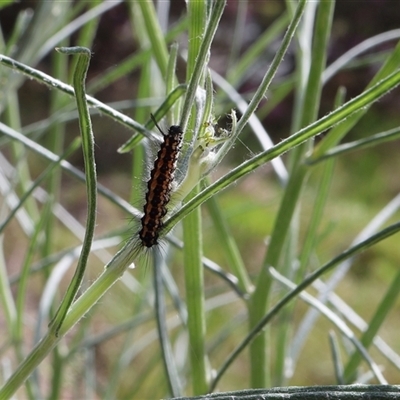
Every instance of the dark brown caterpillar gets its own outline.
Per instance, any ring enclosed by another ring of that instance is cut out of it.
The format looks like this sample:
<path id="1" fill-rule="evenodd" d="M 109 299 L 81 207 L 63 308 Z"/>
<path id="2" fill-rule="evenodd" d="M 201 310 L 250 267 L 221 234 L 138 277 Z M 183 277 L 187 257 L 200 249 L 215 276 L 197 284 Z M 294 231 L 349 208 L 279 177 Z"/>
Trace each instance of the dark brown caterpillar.
<path id="1" fill-rule="evenodd" d="M 157 155 L 147 186 L 146 201 L 144 207 L 144 214 L 141 220 L 141 228 L 139 235 L 142 245 L 148 248 L 158 244 L 159 233 L 163 225 L 163 218 L 167 212 L 167 205 L 169 201 L 178 157 L 182 144 L 183 131 L 181 127 L 176 125 L 171 126 L 166 135 L 159 127 L 153 115 L 151 115 L 152 119 L 164 138 L 164 140 Z"/>

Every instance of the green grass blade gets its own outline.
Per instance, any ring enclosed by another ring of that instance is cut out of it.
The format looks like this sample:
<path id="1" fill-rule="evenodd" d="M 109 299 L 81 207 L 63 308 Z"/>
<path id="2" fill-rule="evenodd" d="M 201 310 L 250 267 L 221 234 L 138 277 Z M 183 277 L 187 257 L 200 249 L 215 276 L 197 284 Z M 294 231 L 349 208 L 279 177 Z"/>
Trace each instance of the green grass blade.
<path id="1" fill-rule="evenodd" d="M 195 212 L 183 221 L 185 280 L 185 284 L 187 296 L 188 323 L 189 341 L 191 350 L 190 354 L 191 376 L 192 385 L 194 394 L 202 394 L 207 392 L 208 384 L 208 377 L 205 338 L 206 331 L 204 301 L 204 281 L 202 261 L 202 240 L 200 207 Z M 180 125 L 184 131 L 187 127 L 199 84 L 205 79 L 205 73 L 209 55 L 210 47 L 227 1 L 221 0 L 216 1 L 207 22 L 206 5 L 204 1 L 190 0 L 188 4 L 189 28 L 189 41 L 187 75 L 189 82 L 180 120 Z M 190 133 L 186 132 L 185 138 L 190 138 Z M 191 127 L 193 127 L 195 118 L 192 118 Z M 197 186 L 192 193 L 197 194 Z"/>
<path id="2" fill-rule="evenodd" d="M 208 384 L 207 360 L 205 336 L 206 332 L 206 324 L 204 300 L 204 275 L 202 261 L 202 239 L 200 207 L 193 214 L 183 220 L 183 228 L 184 250 L 183 255 L 187 310 L 188 314 L 187 323 L 190 353 L 189 358 L 191 371 L 190 375 L 193 394 L 197 395 L 206 393 Z M 188 30 L 189 38 L 188 58 L 186 72 L 189 83 L 188 90 L 183 107 L 180 124 L 184 130 L 188 127 L 193 128 L 195 123 L 195 117 L 192 116 L 188 126 L 189 117 L 196 92 L 201 81 L 208 59 L 200 55 L 201 48 L 205 49 L 207 44 L 207 55 L 213 36 L 212 28 L 207 30 L 212 34 L 209 41 L 200 46 L 200 39 L 205 35 L 206 27 L 206 12 L 205 1 L 194 1 L 190 0 L 187 4 L 187 8 L 189 23 Z M 198 192 L 199 188 L 197 185 L 193 190 L 191 196 Z M 221 15 L 216 14 L 218 22 Z M 184 137 L 190 137 L 186 133 Z"/>
<path id="3" fill-rule="evenodd" d="M 202 254 L 202 248 L 201 221 L 200 208 L 197 208 L 191 217 L 184 220 L 183 228 L 184 232 L 183 236 L 184 240 L 184 257 L 186 300 L 188 315 L 188 326 L 190 349 L 190 360 L 192 385 L 194 394 L 206 393 L 208 385 L 207 378 L 207 366 L 205 336 L 206 333 L 204 301 L 204 279 L 203 268 L 201 260 Z"/>
<path id="4" fill-rule="evenodd" d="M 77 48 L 60 48 L 59 51 L 68 54 L 78 54 L 79 58 L 74 77 L 74 84 L 82 138 L 82 144 L 87 188 L 88 210 L 85 237 L 83 242 L 81 255 L 74 275 L 56 314 L 49 327 L 57 335 L 68 311 L 82 283 L 93 239 L 96 219 L 97 195 L 97 183 L 94 150 L 94 140 L 89 112 L 85 97 L 85 81 L 91 54 L 89 49 L 75 47 Z"/>

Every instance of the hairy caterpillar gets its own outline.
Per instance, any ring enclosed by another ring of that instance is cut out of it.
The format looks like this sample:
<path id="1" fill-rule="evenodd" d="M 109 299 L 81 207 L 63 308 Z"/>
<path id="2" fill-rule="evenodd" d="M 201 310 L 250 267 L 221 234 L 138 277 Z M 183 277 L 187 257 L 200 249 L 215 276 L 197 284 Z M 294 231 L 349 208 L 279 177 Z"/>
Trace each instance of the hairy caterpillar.
<path id="1" fill-rule="evenodd" d="M 147 255 L 149 250 L 157 249 L 160 244 L 172 227 L 169 225 L 166 232 L 165 218 L 168 213 L 172 214 L 170 218 L 174 218 L 174 212 L 178 209 L 181 202 L 197 183 L 218 164 L 218 149 L 219 145 L 234 138 L 234 132 L 236 132 L 236 115 L 232 110 L 232 128 L 230 132 L 219 129 L 222 135 L 217 136 L 213 120 L 202 124 L 196 134 L 195 140 L 189 146 L 188 155 L 180 158 L 180 152 L 183 140 L 183 130 L 181 126 L 172 125 L 165 134 L 158 125 L 153 115 L 150 116 L 164 138 L 161 144 L 152 168 L 149 179 L 146 184 L 147 188 L 143 210 L 143 216 L 136 216 L 140 226 L 125 246 L 117 253 L 118 257 L 116 262 L 126 264 Z M 179 166 L 182 176 L 176 179 L 177 161 L 183 164 Z M 176 224 L 175 220 L 172 226 Z"/>
<path id="2" fill-rule="evenodd" d="M 141 228 L 139 232 L 139 237 L 142 245 L 148 248 L 158 244 L 159 233 L 163 225 L 163 219 L 167 212 L 167 206 L 170 200 L 172 185 L 176 168 L 177 161 L 182 144 L 183 132 L 181 127 L 177 125 L 172 125 L 169 129 L 166 135 L 159 127 L 153 115 L 151 115 L 152 119 L 164 138 L 156 157 L 153 168 L 151 171 L 150 178 L 147 183 L 147 191 L 143 210 L 144 214 L 141 220 Z"/>

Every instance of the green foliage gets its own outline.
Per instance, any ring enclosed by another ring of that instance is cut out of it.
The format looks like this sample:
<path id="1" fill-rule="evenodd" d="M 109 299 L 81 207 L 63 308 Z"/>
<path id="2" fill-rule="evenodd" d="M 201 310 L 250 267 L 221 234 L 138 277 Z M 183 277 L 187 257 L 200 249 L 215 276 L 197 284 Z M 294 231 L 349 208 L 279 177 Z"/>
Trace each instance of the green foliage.
<path id="1" fill-rule="evenodd" d="M 327 67 L 335 2 L 286 2 L 287 9 L 246 49 L 241 45 L 247 2 L 239 2 L 235 24 L 223 25 L 228 2 L 188 0 L 181 20 L 170 26 L 160 8 L 149 1 L 132 1 L 125 4 L 137 50 L 113 67 L 90 79 L 90 47 L 94 49 L 101 16 L 120 2 L 39 2 L 32 16 L 22 11 L 7 39 L 0 37 L 0 137 L 1 145 L 0 294 L 3 328 L 0 399 L 17 398 L 154 398 L 199 395 L 219 390 L 252 389 L 275 386 L 365 383 L 394 383 L 400 367 L 400 356 L 396 353 L 397 321 L 391 317 L 398 306 L 398 233 L 400 229 L 398 181 L 373 185 L 370 174 L 378 165 L 377 180 L 398 170 L 398 158 L 387 145 L 399 139 L 398 122 L 372 118 L 377 124 L 354 141 L 353 134 L 371 114 L 371 107 L 400 84 L 400 44 L 379 55 L 377 46 L 400 38 L 391 30 L 356 46 Z M 137 237 L 144 186 L 153 158 L 148 142 L 157 147 L 159 138 L 150 115 L 182 127 L 185 134 L 169 210 L 160 233 L 163 241 L 155 251 L 144 250 Z M 365 59 L 364 67 L 374 62 L 375 74 L 364 90 L 347 100 L 344 87 L 339 87 L 330 112 L 320 116 L 327 82 L 346 67 L 361 67 L 359 56 L 367 50 L 378 54 Z M 125 130 L 123 141 L 108 134 L 117 165 L 127 153 L 133 166 L 102 174 L 95 167 L 102 163 L 98 115 Z M 30 79 L 52 89 L 47 117 L 39 121 L 22 106 Z M 274 110 L 287 107 L 287 94 L 293 95 L 289 131 L 281 141 L 271 140 L 261 122 Z M 127 102 L 133 111 L 124 111 L 122 104 L 107 105 L 96 98 L 100 90 L 111 88 L 131 73 L 138 78 Z M 234 30 L 226 56 L 229 62 L 223 77 L 210 69 L 223 28 Z M 256 64 L 263 70 L 253 91 L 245 96 L 238 93 Z M 290 51 L 295 58 L 293 73 L 276 78 Z M 258 147 L 241 162 L 230 156 L 242 147 Z M 276 44 L 274 58 L 265 62 L 265 48 Z M 79 145 L 82 151 L 84 173 L 75 164 Z M 37 65 L 48 55 L 49 74 Z M 310 390 L 287 389 L 306 399 Z M 87 203 L 87 215 L 78 217 L 83 201 Z M 379 335 L 385 326 L 387 342 Z M 360 195 L 369 197 L 371 204 L 365 204 Z M 222 129 L 225 115 L 231 123 Z M 357 161 L 357 169 L 346 168 Z M 334 388 L 347 394 L 347 388 Z M 211 174 L 218 168 L 218 179 Z"/>

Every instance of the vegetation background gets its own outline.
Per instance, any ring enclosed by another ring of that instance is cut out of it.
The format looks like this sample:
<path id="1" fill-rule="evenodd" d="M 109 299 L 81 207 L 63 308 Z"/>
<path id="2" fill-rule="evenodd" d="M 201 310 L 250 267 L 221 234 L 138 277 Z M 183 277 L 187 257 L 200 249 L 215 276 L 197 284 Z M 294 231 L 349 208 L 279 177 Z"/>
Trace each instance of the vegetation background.
<path id="1" fill-rule="evenodd" d="M 268 162 L 201 206 L 202 252 L 212 266 L 223 269 L 220 274 L 204 270 L 204 332 L 202 345 L 206 356 L 197 363 L 205 368 L 197 372 L 192 352 L 193 335 L 186 325 L 191 314 L 186 269 L 188 256 L 162 245 L 169 266 L 162 268 L 161 286 L 154 281 L 151 263 L 128 270 L 77 325 L 55 347 L 16 394 L 18 398 L 150 399 L 205 393 L 212 381 L 212 371 L 218 370 L 254 324 L 254 288 L 259 285 L 271 237 L 279 227 L 278 213 L 284 213 L 285 185 Z M 276 316 L 269 325 L 264 351 L 268 366 L 257 367 L 257 346 L 240 353 L 213 390 L 223 391 L 257 387 L 382 382 L 364 360 L 355 360 L 352 336 L 339 325 L 344 321 L 362 341 L 389 384 L 399 383 L 400 356 L 399 321 L 400 248 L 398 234 L 371 247 L 325 274 L 307 290 L 315 296 L 328 291 L 322 286 L 334 276 L 339 280 L 329 293 L 327 305 L 337 320 L 326 320 L 327 310 L 320 308 L 312 320 L 312 307 L 299 297 Z M 85 185 L 53 163 L 53 170 L 39 183 L 43 172 L 51 164 L 21 141 L 11 140 L 2 129 L 0 134 L 1 204 L 1 299 L 4 312 L 0 312 L 1 383 L 6 382 L 44 334 L 72 278 L 85 229 L 87 200 Z M 306 165 L 313 151 L 330 133 L 323 133 L 301 153 L 291 150 L 281 159 L 291 175 L 306 168 L 294 205 L 278 265 L 271 265 L 296 284 L 362 238 L 366 238 L 399 219 L 399 89 L 394 89 L 365 111 L 361 118 L 341 141 L 351 145 L 353 151 L 335 147 L 335 139 L 324 153 L 336 149 L 341 153 L 314 165 Z M 0 53 L 72 85 L 75 60 L 52 50 L 57 46 L 85 45 L 93 51 L 87 77 L 87 93 L 143 124 L 166 97 L 165 80 L 156 69 L 157 48 L 146 12 L 154 12 L 151 2 L 104 2 L 100 1 L 50 2 L 2 3 Z M 275 144 L 363 92 L 388 58 L 398 55 L 400 4 L 391 1 L 331 2 L 332 24 L 327 23 L 326 66 L 370 39 L 371 47 L 352 58 L 322 86 L 314 118 L 301 125 L 307 105 L 298 99 L 306 92 L 299 72 L 310 59 L 298 46 L 304 36 L 296 34 L 256 114 Z M 252 99 L 273 60 L 298 3 L 287 1 L 227 1 L 213 41 L 208 65 L 248 102 Z M 55 154 L 63 154 L 80 134 L 74 98 L 20 75 L 1 65 L 1 122 Z M 92 116 L 98 182 L 115 195 L 141 209 L 147 170 L 139 168 L 145 158 L 142 145 L 123 155 L 117 151 L 134 133 L 113 119 L 93 112 Z M 131 215 L 113 199 L 99 194 L 95 238 L 98 247 L 90 256 L 81 291 L 85 291 L 103 271 L 105 265 L 136 229 Z M 190 45 L 193 2 L 162 1 L 156 6 L 168 47 L 176 41 L 179 45 L 176 73 L 179 81 L 188 83 L 184 54 Z M 230 170 L 264 150 L 249 124 L 206 184 L 226 175 Z M 214 112 L 220 126 L 229 129 L 229 112 L 233 107 L 242 116 L 238 102 L 214 81 Z M 275 276 L 269 291 L 268 310 L 289 291 Z M 155 300 L 163 301 L 166 339 L 160 340 L 162 327 L 155 314 Z M 81 171 L 85 168 L 81 150 L 69 151 L 67 160 Z M 172 232 L 190 246 L 180 224 Z M 95 15 L 79 26 L 79 17 L 93 10 Z M 364 139 L 388 130 L 365 147 Z M 6 219 L 20 202 L 21 208 L 14 218 Z M 32 193 L 27 193 L 32 181 L 40 186 Z M 371 327 L 369 339 L 361 334 Z M 333 275 L 340 270 L 344 276 Z"/>

